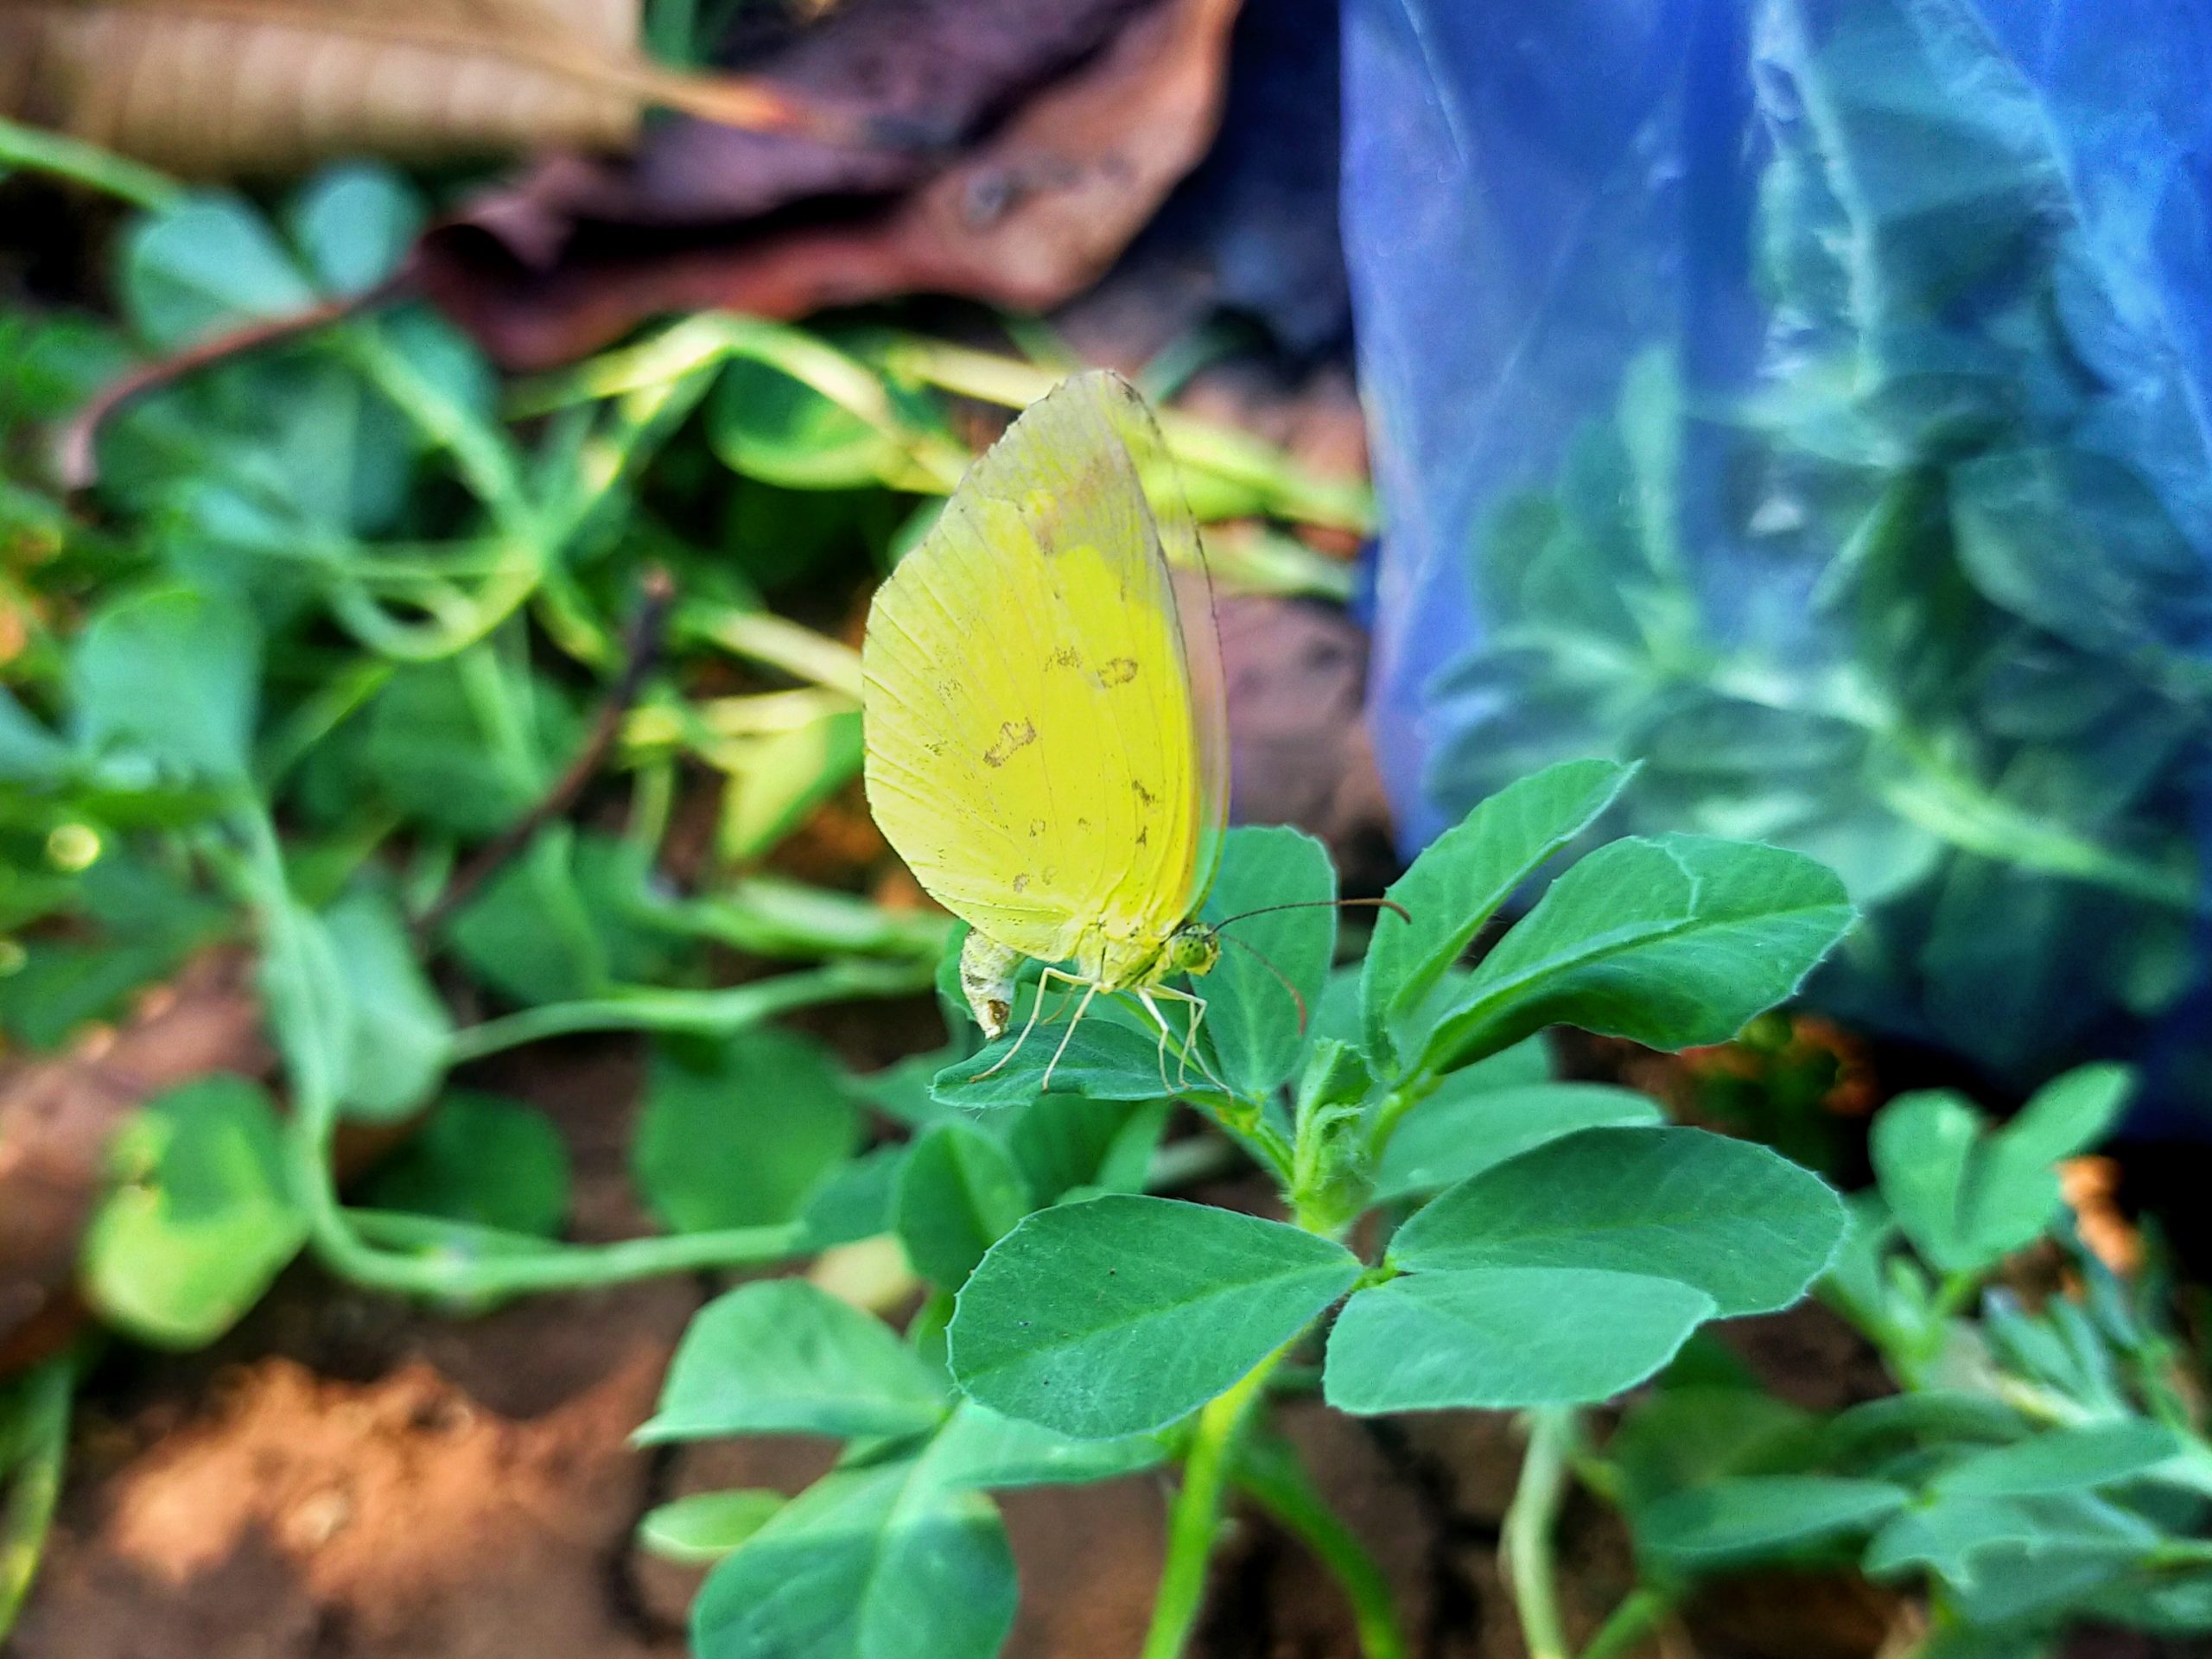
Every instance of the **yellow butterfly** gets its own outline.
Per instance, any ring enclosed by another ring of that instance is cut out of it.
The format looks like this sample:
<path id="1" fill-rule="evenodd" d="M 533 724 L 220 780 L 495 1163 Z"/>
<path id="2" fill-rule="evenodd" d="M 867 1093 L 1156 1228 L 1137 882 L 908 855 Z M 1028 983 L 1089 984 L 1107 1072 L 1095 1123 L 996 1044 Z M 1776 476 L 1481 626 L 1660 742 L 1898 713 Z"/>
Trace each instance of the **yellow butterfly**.
<path id="1" fill-rule="evenodd" d="M 1037 1004 L 1054 982 L 1083 992 L 1052 1064 L 1097 994 L 1129 991 L 1160 1027 L 1163 1059 L 1172 1032 L 1161 1000 L 1190 1005 L 1180 1052 L 1190 1059 L 1205 1001 L 1164 982 L 1211 970 L 1221 954 L 1217 931 L 1195 919 L 1218 866 L 1228 784 L 1225 700 L 1215 620 L 1194 521 L 1173 484 L 1159 430 L 1138 395 L 1117 376 L 1098 371 L 1071 377 L 1024 414 L 962 480 L 933 528 L 876 593 L 863 647 L 866 792 L 878 824 L 927 891 L 972 927 L 960 959 L 963 995 L 988 1039 L 1010 1027 L 1015 977 L 1025 958 L 1045 963 Z"/>

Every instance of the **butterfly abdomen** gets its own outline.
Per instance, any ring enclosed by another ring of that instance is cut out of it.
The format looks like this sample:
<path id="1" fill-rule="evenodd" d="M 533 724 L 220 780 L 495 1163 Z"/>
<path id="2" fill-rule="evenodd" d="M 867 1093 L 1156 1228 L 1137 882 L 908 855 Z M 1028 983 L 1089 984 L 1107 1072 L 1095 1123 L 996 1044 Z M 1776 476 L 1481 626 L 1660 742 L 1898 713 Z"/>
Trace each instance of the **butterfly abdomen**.
<path id="1" fill-rule="evenodd" d="M 1017 973 L 1024 956 L 978 931 L 970 931 L 963 944 L 960 961 L 960 981 L 963 995 L 987 1039 L 996 1040 L 1010 1027 Z"/>

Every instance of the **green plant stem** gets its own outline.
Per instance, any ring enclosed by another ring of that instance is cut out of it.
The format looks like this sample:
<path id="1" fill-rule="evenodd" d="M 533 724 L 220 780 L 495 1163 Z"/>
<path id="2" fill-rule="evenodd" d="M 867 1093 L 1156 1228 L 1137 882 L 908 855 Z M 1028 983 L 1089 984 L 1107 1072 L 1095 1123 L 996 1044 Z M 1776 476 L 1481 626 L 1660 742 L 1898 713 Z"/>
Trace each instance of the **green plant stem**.
<path id="1" fill-rule="evenodd" d="M 342 588 L 334 601 L 341 620 L 373 648 L 388 656 L 419 661 L 448 656 L 484 638 L 531 597 L 558 552 L 558 527 L 548 524 L 530 496 L 520 457 L 506 435 L 448 394 L 372 327 L 357 321 L 334 331 L 334 345 L 426 439 L 448 458 L 461 483 L 481 503 L 492 522 L 497 561 L 474 593 L 463 596 L 440 584 L 411 596 L 436 620 L 429 625 L 397 620 L 390 613 Z"/>
<path id="2" fill-rule="evenodd" d="M 787 1224 L 641 1238 L 595 1246 L 571 1246 L 433 1217 L 349 1208 L 340 1215 L 358 1239 L 430 1254 L 400 1255 L 379 1249 L 372 1269 L 381 1287 L 464 1299 L 503 1297 L 524 1293 L 599 1287 L 664 1274 L 761 1266 L 804 1254 L 804 1235 L 798 1224 Z"/>
<path id="3" fill-rule="evenodd" d="M 832 963 L 817 969 L 792 972 L 721 990 L 639 990 L 524 1009 L 455 1032 L 449 1050 L 450 1063 L 458 1064 L 553 1037 L 592 1032 L 647 1031 L 717 1036 L 749 1027 L 775 1015 L 829 1001 L 909 995 L 927 989 L 933 983 L 934 964 L 862 959 Z"/>
<path id="4" fill-rule="evenodd" d="M 1235 1466 L 1234 1482 L 1280 1524 L 1294 1535 L 1338 1580 L 1351 1605 L 1362 1653 L 1369 1659 L 1409 1659 L 1410 1648 L 1400 1624 L 1389 1584 L 1370 1554 L 1315 1489 L 1288 1445 L 1253 1446 Z"/>
<path id="5" fill-rule="evenodd" d="M 1575 1414 L 1567 1408 L 1548 1407 L 1529 1413 L 1529 1439 L 1514 1497 L 1503 1522 L 1501 1548 L 1503 1571 L 1516 1605 L 1529 1659 L 1572 1659 L 1558 1604 L 1553 1534 L 1566 1497 L 1569 1476 L 1570 1452 L 1579 1430 Z"/>
<path id="6" fill-rule="evenodd" d="M 841 642 L 767 612 L 750 612 L 728 604 L 696 601 L 683 606 L 675 618 L 675 631 L 682 637 L 709 641 L 730 653 L 779 670 L 858 701 L 862 690 L 860 654 Z"/>
<path id="7" fill-rule="evenodd" d="M 460 1301 L 499 1300 L 518 1294 L 598 1287 L 668 1274 L 764 1266 L 804 1253 L 804 1230 L 795 1224 L 638 1239 L 594 1246 L 568 1246 L 429 1217 L 346 1210 L 333 1185 L 327 1133 L 312 1133 L 303 1113 L 296 1117 L 285 1147 L 289 1173 L 308 1214 L 310 1240 L 319 1258 L 334 1274 L 373 1289 Z M 380 1238 L 408 1249 L 382 1249 L 371 1241 Z"/>
<path id="8" fill-rule="evenodd" d="M 1619 1659 L 1650 1634 L 1671 1612 L 1676 1600 L 1673 1595 L 1649 1586 L 1635 1589 L 1615 1610 L 1583 1649 L 1580 1659 Z"/>
<path id="9" fill-rule="evenodd" d="M 292 1110 L 285 1141 L 286 1167 L 295 1195 L 306 1213 L 310 1245 L 328 1269 L 351 1281 L 384 1290 L 461 1300 L 493 1300 L 520 1294 L 605 1286 L 663 1274 L 765 1265 L 801 1253 L 805 1236 L 795 1224 L 634 1240 L 599 1246 L 560 1246 L 499 1231 L 372 1211 L 359 1218 L 341 1206 L 335 1186 L 331 1147 L 339 1119 L 342 1017 L 325 963 L 290 894 L 275 826 L 260 802 L 242 802 L 235 817 L 247 846 L 240 873 L 262 919 L 269 998 L 291 1084 Z M 783 1008 L 849 994 L 893 964 L 849 963 L 721 993 L 690 994 L 710 1001 L 724 1030 Z M 378 1248 L 379 1236 L 410 1248 Z"/>
<path id="10" fill-rule="evenodd" d="M 257 770 L 264 791 L 270 792 L 306 758 L 308 753 L 365 707 L 384 689 L 397 671 L 394 664 L 373 658 L 353 662 L 331 674 L 278 724 L 261 750 Z"/>
<path id="11" fill-rule="evenodd" d="M 1368 1154 L 1371 1161 L 1378 1164 L 1402 1119 L 1413 1109 L 1434 1092 L 1438 1083 L 1432 1072 L 1421 1071 L 1401 1080 L 1377 1106 L 1368 1137 Z"/>
<path id="12" fill-rule="evenodd" d="M 1181 1091 L 1178 1097 L 1208 1116 L 1273 1176 L 1286 1195 L 1291 1191 L 1295 1177 L 1294 1149 L 1291 1140 L 1269 1121 L 1262 1103 L 1210 1087 Z"/>
<path id="13" fill-rule="evenodd" d="M 2153 1570 L 2177 1570 L 2200 1568 L 2212 1563 L 2212 1540 L 2173 1538 L 2162 1540 L 2152 1547 L 2145 1565 Z"/>
<path id="14" fill-rule="evenodd" d="M 1937 1288 L 1933 1306 L 1934 1312 L 1939 1319 L 1947 1320 L 1958 1315 L 1972 1306 L 1981 1290 L 1982 1276 L 1974 1271 L 1961 1269 L 1947 1274 Z"/>
<path id="15" fill-rule="evenodd" d="M 77 1370 L 73 1357 L 66 1356 L 52 1360 L 30 1375 L 22 1384 L 21 1420 L 16 1427 L 14 1478 L 3 1517 L 0 1517 L 0 1641 L 4 1641 L 18 1618 L 37 1572 L 51 1524 L 66 1466 L 71 1405 Z"/>
<path id="16" fill-rule="evenodd" d="M 1161 410 L 1159 422 L 1171 454 L 1182 467 L 1248 489 L 1276 516 L 1365 533 L 1373 524 L 1372 498 L 1365 485 L 1313 478 L 1281 451 L 1249 435 L 1172 410 Z M 1065 371 L 911 335 L 886 352 L 885 361 L 892 371 L 930 384 L 945 391 L 1019 410 L 1046 394 L 1063 378 Z"/>
<path id="17" fill-rule="evenodd" d="M 61 179 L 111 194 L 143 210 L 157 210 L 171 206 L 184 194 L 179 182 L 150 168 L 76 138 L 0 118 L 0 169 L 21 168 Z"/>
<path id="18" fill-rule="evenodd" d="M 1185 1459 L 1182 1481 L 1170 1513 L 1166 1556 L 1141 1659 L 1179 1659 L 1203 1605 L 1213 1545 L 1219 1528 L 1224 1497 L 1240 1440 L 1268 1378 L 1287 1352 L 1287 1344 L 1265 1357 L 1241 1380 L 1201 1410 Z"/>
<path id="19" fill-rule="evenodd" d="M 672 899 L 652 892 L 642 896 L 653 919 L 676 931 L 715 939 L 752 956 L 801 959 L 855 956 L 895 958 L 928 966 L 932 973 L 943 957 L 951 931 L 950 918 L 938 912 L 890 912 L 859 896 L 811 887 L 781 876 L 757 875 L 736 879 L 710 892 L 688 899 Z"/>

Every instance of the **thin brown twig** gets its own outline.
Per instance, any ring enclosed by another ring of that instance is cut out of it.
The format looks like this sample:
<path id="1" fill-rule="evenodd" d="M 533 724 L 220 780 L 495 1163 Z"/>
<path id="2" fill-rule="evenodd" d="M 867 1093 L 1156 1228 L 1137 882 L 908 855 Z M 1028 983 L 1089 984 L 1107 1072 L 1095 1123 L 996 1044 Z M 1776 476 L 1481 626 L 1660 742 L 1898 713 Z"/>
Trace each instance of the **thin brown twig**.
<path id="1" fill-rule="evenodd" d="M 127 404 L 144 394 L 224 361 L 272 346 L 390 302 L 412 289 L 415 261 L 410 257 L 382 283 L 359 294 L 336 297 L 279 317 L 260 319 L 132 369 L 104 387 L 56 430 L 53 446 L 54 465 L 60 486 L 70 493 L 86 489 L 98 481 L 97 441 L 101 429 Z"/>
<path id="2" fill-rule="evenodd" d="M 623 671 L 601 705 L 589 734 L 564 771 L 537 802 L 509 828 L 479 849 L 453 876 L 441 894 L 416 920 L 414 930 L 418 939 L 427 938 L 550 822 L 566 813 L 604 762 L 658 657 L 676 593 L 675 582 L 667 569 L 650 567 L 641 577 L 639 602 L 625 636 Z"/>

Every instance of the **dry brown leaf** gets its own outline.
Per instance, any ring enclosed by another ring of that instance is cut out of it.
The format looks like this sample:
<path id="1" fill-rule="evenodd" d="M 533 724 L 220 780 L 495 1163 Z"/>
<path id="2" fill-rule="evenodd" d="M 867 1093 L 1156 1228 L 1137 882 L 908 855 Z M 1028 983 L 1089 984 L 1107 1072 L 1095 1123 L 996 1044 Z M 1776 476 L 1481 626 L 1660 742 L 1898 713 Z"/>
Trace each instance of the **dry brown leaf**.
<path id="1" fill-rule="evenodd" d="M 2122 1168 L 2115 1160 L 2102 1156 L 2082 1156 L 2063 1160 L 2057 1166 L 2063 1199 L 2074 1216 L 2078 1234 L 2091 1251 L 2116 1275 L 2129 1279 L 2142 1272 L 2146 1253 L 2140 1231 L 2128 1218 L 2119 1202 Z"/>
<path id="2" fill-rule="evenodd" d="M 835 11 L 803 26 L 788 16 L 748 26 L 722 45 L 721 67 L 757 77 L 831 107 L 866 111 L 879 124 L 936 136 L 937 148 L 859 149 L 677 118 L 652 127 L 632 155 L 616 159 L 562 158 L 500 193 L 501 199 L 545 219 L 556 235 L 563 226 L 675 229 L 730 226 L 806 200 L 880 198 L 916 188 L 1041 87 L 1080 68 L 1158 0 L 840 0 Z M 776 10 L 759 4 L 742 14 L 748 19 Z"/>
<path id="3" fill-rule="evenodd" d="M 556 147 L 595 150 L 627 146 L 646 107 L 664 106 L 734 127 L 853 134 L 851 124 L 750 77 L 685 75 L 655 67 L 637 50 L 639 0 L 0 0 L 0 114 L 55 128 L 190 178 L 295 171 L 342 153 L 426 159 Z"/>
<path id="4" fill-rule="evenodd" d="M 697 232 L 655 245 L 632 227 L 547 227 L 535 208 L 523 213 L 530 235 L 511 235 L 496 203 L 474 224 L 451 226 L 426 243 L 424 274 L 435 298 L 507 365 L 537 369 L 575 359 L 656 314 L 720 308 L 781 319 L 910 292 L 951 293 L 1022 308 L 1046 309 L 1095 281 L 1208 148 L 1219 121 L 1229 41 L 1239 0 L 1154 0 L 1077 67 L 1039 87 L 975 149 L 894 199 L 847 212 L 731 225 L 706 246 Z M 544 269 L 526 256 L 531 243 L 546 250 Z"/>

